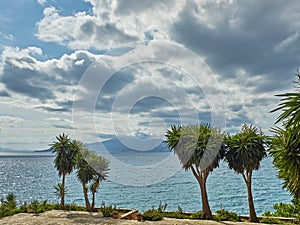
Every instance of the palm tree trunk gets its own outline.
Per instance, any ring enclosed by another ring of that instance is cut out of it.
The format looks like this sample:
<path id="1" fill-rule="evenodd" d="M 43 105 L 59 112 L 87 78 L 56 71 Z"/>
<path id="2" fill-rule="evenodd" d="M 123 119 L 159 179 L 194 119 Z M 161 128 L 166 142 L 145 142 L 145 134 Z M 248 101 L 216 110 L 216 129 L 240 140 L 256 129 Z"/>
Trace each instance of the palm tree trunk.
<path id="1" fill-rule="evenodd" d="M 197 180 L 199 184 L 201 193 L 202 204 L 203 218 L 208 219 L 213 219 L 212 213 L 209 204 L 208 197 L 206 189 L 206 181 L 208 174 L 209 173 L 205 173 L 201 174 L 201 173 L 196 167 L 195 169 L 192 165 L 191 169 L 193 173 L 193 174 Z"/>
<path id="2" fill-rule="evenodd" d="M 65 204 L 64 206 L 65 200 L 65 174 L 62 174 L 62 186 L 61 195 L 61 199 L 60 208 L 63 209 L 64 209 Z"/>
<path id="3" fill-rule="evenodd" d="M 249 217 L 249 221 L 252 222 L 259 222 L 259 219 L 258 219 L 255 211 L 253 198 L 252 193 L 252 171 L 248 173 L 247 174 L 247 178 L 246 183 L 248 195 L 249 212 L 250 213 Z"/>
<path id="4" fill-rule="evenodd" d="M 202 205 L 203 217 L 206 219 L 213 219 L 212 213 L 209 205 L 208 197 L 206 189 L 206 183 L 203 179 L 199 181 L 198 181 L 200 186 L 202 201 Z"/>
<path id="5" fill-rule="evenodd" d="M 87 211 L 91 211 L 90 203 L 88 197 L 88 189 L 86 187 L 85 183 L 82 183 L 84 198 L 85 198 L 85 202 Z"/>
<path id="6" fill-rule="evenodd" d="M 95 205 L 95 192 L 92 192 L 92 211 L 94 209 Z"/>

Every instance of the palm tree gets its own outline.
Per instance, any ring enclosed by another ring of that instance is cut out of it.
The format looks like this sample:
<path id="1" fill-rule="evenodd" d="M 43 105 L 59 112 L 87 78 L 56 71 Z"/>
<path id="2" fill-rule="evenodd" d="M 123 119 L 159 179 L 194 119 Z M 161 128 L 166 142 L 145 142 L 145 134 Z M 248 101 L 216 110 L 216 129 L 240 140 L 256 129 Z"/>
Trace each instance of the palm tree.
<path id="1" fill-rule="evenodd" d="M 102 181 L 107 177 L 109 168 L 109 161 L 103 157 L 98 155 L 93 152 L 88 150 L 83 144 L 82 142 L 77 141 L 73 141 L 73 146 L 78 149 L 79 153 L 75 159 L 77 171 L 76 170 L 78 180 L 81 182 L 87 211 L 93 211 L 95 204 L 95 194 L 100 186 L 101 181 Z M 91 206 L 88 195 L 88 185 L 90 182 L 90 189 L 92 192 L 92 206 Z"/>
<path id="2" fill-rule="evenodd" d="M 257 222 L 259 221 L 256 215 L 253 199 L 252 192 L 252 172 L 259 169 L 260 162 L 266 155 L 265 146 L 265 138 L 261 131 L 258 127 L 244 124 L 240 133 L 233 135 L 228 134 L 225 139 L 226 151 L 224 160 L 228 162 L 229 168 L 242 175 L 247 187 L 250 218 L 249 217 L 250 222 Z"/>
<path id="3" fill-rule="evenodd" d="M 107 178 L 108 177 L 109 167 L 109 161 L 103 157 L 98 155 L 93 152 L 90 152 L 89 157 L 86 158 L 87 161 L 90 167 L 94 169 L 95 171 L 94 177 L 90 186 L 90 190 L 92 194 L 92 207 L 91 205 L 92 210 L 94 209 L 95 205 L 95 195 L 100 186 L 101 182 Z"/>
<path id="4" fill-rule="evenodd" d="M 284 179 L 283 187 L 288 189 L 293 195 L 295 204 L 300 201 L 300 137 L 300 131 L 299 126 L 296 130 L 294 127 L 286 127 L 285 129 L 276 127 L 272 130 L 274 134 L 272 140 L 272 144 L 271 148 L 269 152 L 273 157 L 273 162 L 275 166 L 279 169 L 279 178 Z"/>
<path id="5" fill-rule="evenodd" d="M 271 111 L 272 112 L 282 110 L 282 112 L 275 123 L 282 122 L 283 124 L 283 128 L 276 127 L 272 130 L 274 134 L 271 147 L 270 153 L 273 157 L 273 162 L 275 166 L 279 169 L 279 177 L 284 179 L 283 187 L 288 189 L 292 194 L 294 198 L 295 205 L 300 204 L 300 93 L 299 89 L 300 85 L 300 75 L 297 70 L 298 82 L 296 82 L 298 85 L 296 92 L 292 93 L 287 93 L 276 96 L 282 97 L 281 102 L 277 108 Z"/>
<path id="6" fill-rule="evenodd" d="M 88 164 L 85 159 L 81 158 L 76 160 L 77 162 L 77 177 L 81 183 L 82 185 L 83 193 L 85 201 L 87 211 L 91 211 L 91 207 L 88 196 L 88 183 L 93 179 L 95 172 Z"/>
<path id="7" fill-rule="evenodd" d="M 75 149 L 72 147 L 71 142 L 67 135 L 63 133 L 58 136 L 56 136 L 57 141 L 51 144 L 50 143 L 50 148 L 52 151 L 56 156 L 54 160 L 54 165 L 57 170 L 58 170 L 58 174 L 61 178 L 62 176 L 61 188 L 62 190 L 61 195 L 61 199 L 60 208 L 63 209 L 65 204 L 65 181 L 66 175 L 71 173 L 73 170 L 75 166 L 74 162 L 74 158 L 76 154 Z"/>
<path id="8" fill-rule="evenodd" d="M 174 152 L 178 157 L 184 169 L 187 170 L 191 169 L 192 172 L 199 184 L 201 192 L 203 217 L 208 219 L 212 219 L 212 213 L 209 204 L 206 187 L 206 182 L 209 175 L 213 170 L 219 166 L 219 162 L 223 156 L 223 134 L 218 130 L 214 128 L 207 124 L 203 125 L 199 125 L 177 126 L 171 126 L 171 129 L 166 131 L 166 140 L 165 142 L 168 148 L 174 151 Z"/>

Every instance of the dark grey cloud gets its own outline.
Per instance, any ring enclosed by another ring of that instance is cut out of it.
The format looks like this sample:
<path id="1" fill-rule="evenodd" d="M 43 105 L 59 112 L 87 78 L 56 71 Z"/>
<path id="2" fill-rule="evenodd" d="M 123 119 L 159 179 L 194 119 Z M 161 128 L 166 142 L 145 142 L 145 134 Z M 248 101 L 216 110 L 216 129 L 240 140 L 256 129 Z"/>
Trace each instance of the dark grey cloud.
<path id="1" fill-rule="evenodd" d="M 41 83 L 41 78 L 44 74 L 33 70 L 21 68 L 18 68 L 8 64 L 7 63 L 3 70 L 3 75 L 0 79 L 0 80 L 6 87 L 8 89 L 14 92 L 26 95 L 30 97 L 40 99 L 42 100 L 49 99 L 53 98 L 53 94 L 52 89 L 48 87 Z M 47 82 L 45 83 L 48 83 L 51 88 L 52 84 Z"/>
<path id="2" fill-rule="evenodd" d="M 273 90 L 272 86 L 277 86 L 288 87 L 292 78 L 287 79 L 287 76 L 292 75 L 295 69 L 299 66 L 300 56 L 300 49 L 296 47 L 300 45 L 300 38 L 296 38 L 291 45 L 276 52 L 276 47 L 285 40 L 293 35 L 298 31 L 292 28 L 292 20 L 285 19 L 285 14 L 297 1 L 289 1 L 284 4 L 280 1 L 238 1 L 223 13 L 214 3 L 205 8 L 215 15 L 219 15 L 224 16 L 223 20 L 214 22 L 212 14 L 206 14 L 212 21 L 201 22 L 195 12 L 198 4 L 187 4 L 186 9 L 183 9 L 178 19 L 171 28 L 171 34 L 173 39 L 183 44 L 201 56 L 204 56 L 206 61 L 213 69 L 224 77 L 234 77 L 236 70 L 242 68 L 251 75 L 263 74 L 266 80 L 269 80 L 269 87 L 265 86 L 267 84 L 256 84 L 258 91 L 269 91 Z M 231 27 L 230 19 L 236 19 L 237 27 Z M 207 22 L 212 22 L 216 27 L 212 28 L 208 26 Z M 263 90 L 264 86 L 267 89 Z"/>

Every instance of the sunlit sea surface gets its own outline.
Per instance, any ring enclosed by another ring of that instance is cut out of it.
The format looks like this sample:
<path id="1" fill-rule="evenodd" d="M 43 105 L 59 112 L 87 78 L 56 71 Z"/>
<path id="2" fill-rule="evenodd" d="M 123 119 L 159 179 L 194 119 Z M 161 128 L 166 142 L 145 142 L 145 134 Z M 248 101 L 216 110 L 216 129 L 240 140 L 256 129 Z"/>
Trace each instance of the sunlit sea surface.
<path id="1" fill-rule="evenodd" d="M 177 210 L 179 205 L 184 211 L 193 212 L 201 210 L 201 200 L 199 187 L 197 182 L 190 171 L 181 170 L 173 176 L 159 183 L 148 186 L 139 187 L 133 186 L 126 186 L 107 180 L 103 182 L 96 196 L 96 205 L 100 206 L 103 201 L 108 205 L 116 204 L 117 207 L 138 209 L 143 211 L 153 206 L 157 207 L 160 202 L 168 205 L 166 210 Z M 19 204 L 25 201 L 29 202 L 33 200 L 48 200 L 48 202 L 57 202 L 59 201 L 54 194 L 54 185 L 61 182 L 53 165 L 53 161 L 54 157 L 48 154 L 40 153 L 31 154 L 25 153 L 2 153 L 0 155 L 0 194 L 5 197 L 8 193 L 13 193 L 17 196 L 17 200 Z M 221 163 L 220 167 L 215 170 L 209 177 L 207 183 L 207 187 L 210 205 L 213 212 L 221 208 L 239 213 L 241 215 L 248 215 L 248 208 L 246 187 L 241 175 L 227 169 L 226 163 Z M 265 211 L 273 209 L 273 204 L 279 202 L 290 202 L 291 197 L 288 192 L 281 188 L 282 181 L 277 178 L 277 172 L 273 167 L 271 158 L 267 158 L 262 161 L 260 169 L 253 174 L 253 193 L 257 214 L 260 215 Z M 127 162 L 137 162 L 141 165 L 151 162 L 159 161 L 165 158 L 171 153 L 166 152 L 162 153 L 118 153 L 118 159 Z M 75 172 L 67 177 L 67 184 L 68 192 L 66 198 L 66 203 L 73 203 L 84 205 L 84 201 L 81 186 L 76 177 Z M 120 176 L 134 176 L 134 174 L 129 174 L 125 171 L 119 170 Z"/>

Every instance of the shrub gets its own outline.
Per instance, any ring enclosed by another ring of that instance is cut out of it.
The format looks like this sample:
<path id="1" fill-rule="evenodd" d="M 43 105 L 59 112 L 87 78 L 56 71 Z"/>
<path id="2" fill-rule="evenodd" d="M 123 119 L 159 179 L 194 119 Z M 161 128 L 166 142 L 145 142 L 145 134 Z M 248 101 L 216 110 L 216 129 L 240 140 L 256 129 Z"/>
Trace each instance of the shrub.
<path id="1" fill-rule="evenodd" d="M 145 220 L 154 221 L 158 221 L 162 219 L 164 215 L 163 215 L 164 213 L 158 210 L 154 209 L 152 209 L 145 211 L 142 215 L 143 219 Z"/>
<path id="2" fill-rule="evenodd" d="M 191 217 L 187 215 L 186 215 L 183 213 L 179 211 L 175 211 L 177 212 L 173 212 L 163 213 L 164 218 L 165 217 L 171 218 L 182 219 L 188 219 Z"/>
<path id="3" fill-rule="evenodd" d="M 298 210 L 296 205 L 284 203 L 277 203 L 273 205 L 274 211 L 275 212 L 267 211 L 261 215 L 263 216 L 270 217 L 293 217 L 297 218 L 297 214 Z"/>
<path id="4" fill-rule="evenodd" d="M 142 214 L 143 219 L 145 220 L 154 221 L 158 221 L 162 219 L 167 213 L 165 213 L 165 209 L 167 208 L 167 204 L 162 204 L 162 202 L 160 202 L 158 208 L 156 209 L 155 210 L 153 206 L 152 209 L 150 209 L 146 211 Z"/>
<path id="5" fill-rule="evenodd" d="M 16 209 L 17 204 L 16 201 L 16 196 L 12 193 L 11 193 L 7 195 L 6 199 L 6 203 L 9 209 Z"/>
<path id="6" fill-rule="evenodd" d="M 116 211 L 116 205 L 112 206 L 113 205 L 106 206 L 104 201 L 103 203 L 102 201 L 101 208 L 99 209 L 100 213 L 101 211 L 104 217 L 110 217 L 112 215 L 113 211 Z"/>
<path id="7" fill-rule="evenodd" d="M 230 212 L 224 209 L 221 209 L 216 211 L 216 215 L 214 217 L 215 220 L 218 221 L 234 221 L 232 222 L 242 221 L 239 215 L 233 212 Z"/>
<path id="8" fill-rule="evenodd" d="M 11 193 L 6 196 L 6 200 L 5 201 L 2 197 L 1 199 L 0 214 L 0 218 L 2 217 L 9 216 L 15 214 L 16 206 L 16 199 L 15 195 Z"/>
<path id="9" fill-rule="evenodd" d="M 192 219 L 203 219 L 203 212 L 201 211 L 197 211 L 199 212 L 194 213 L 189 217 Z"/>
<path id="10" fill-rule="evenodd" d="M 264 218 L 260 220 L 261 223 L 270 224 L 281 224 L 281 221 L 275 218 L 269 217 L 268 218 Z"/>

